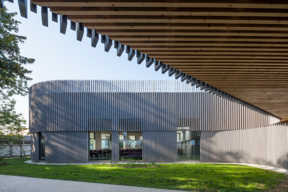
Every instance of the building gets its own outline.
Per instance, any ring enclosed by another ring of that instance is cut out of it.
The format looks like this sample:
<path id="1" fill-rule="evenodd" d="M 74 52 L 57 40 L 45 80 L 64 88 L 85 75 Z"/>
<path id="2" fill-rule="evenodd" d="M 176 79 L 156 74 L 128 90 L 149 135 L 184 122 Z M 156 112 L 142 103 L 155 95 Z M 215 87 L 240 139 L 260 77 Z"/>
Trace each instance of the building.
<path id="1" fill-rule="evenodd" d="M 276 124 L 280 119 L 265 111 L 253 108 L 212 93 L 179 81 L 159 81 L 155 80 L 133 81 L 76 80 L 66 80 L 64 81 L 49 81 L 33 85 L 30 89 L 29 97 L 30 115 L 30 130 L 32 137 L 32 149 L 31 153 L 33 161 L 39 161 L 42 157 L 48 162 L 87 162 L 91 159 L 107 159 L 112 158 L 113 161 L 118 161 L 125 157 L 144 158 L 148 161 L 163 161 L 167 162 L 189 159 L 198 159 L 205 161 L 243 162 L 277 166 L 282 167 L 287 167 L 288 137 L 288 131 L 285 123 Z"/>
<path id="2" fill-rule="evenodd" d="M 130 84 L 125 94 L 121 92 L 126 84 L 117 85 L 117 91 L 113 92 L 103 88 L 111 83 L 94 82 L 95 86 L 100 84 L 104 87 L 91 91 L 87 81 L 71 82 L 48 82 L 31 87 L 31 120 L 34 143 L 32 151 L 32 159 L 36 161 L 40 158 L 38 153 L 45 155 L 46 161 L 53 162 L 88 162 L 88 156 L 97 159 L 111 158 L 117 160 L 123 157 L 144 157 L 150 160 L 156 159 L 175 160 L 179 157 L 199 158 L 203 161 L 226 161 L 255 163 L 287 168 L 287 123 L 288 118 L 287 97 L 287 62 L 287 14 L 288 2 L 281 0 L 218 0 L 168 0 L 139 1 L 115 0 L 108 1 L 49 0 L 22 0 L 18 2 L 21 16 L 28 18 L 28 6 L 31 12 L 37 13 L 37 6 L 41 7 L 40 13 L 43 26 L 48 27 L 50 10 L 52 14 L 52 21 L 60 23 L 60 33 L 65 34 L 68 27 L 75 32 L 76 40 L 80 41 L 84 38 L 90 38 L 92 48 L 101 45 L 107 53 L 115 48 L 117 56 L 127 56 L 127 60 L 140 64 L 145 63 L 146 67 L 153 67 L 188 84 L 183 86 L 197 87 L 203 90 L 171 92 L 175 87 L 165 93 L 161 89 L 153 90 L 153 82 L 147 92 L 133 92 L 140 86 Z M 98 113 L 96 109 L 89 107 L 94 98 L 99 96 L 102 103 L 98 103 L 103 110 Z M 141 107 L 135 109 L 135 104 L 128 103 L 133 95 L 140 100 L 131 100 Z M 176 149 L 177 154 L 171 152 L 167 149 Z M 190 95 L 193 100 L 186 99 L 186 95 Z M 151 95 L 148 100 L 140 98 Z M 5 5 L 0 0 L 0 8 Z M 63 94 L 70 99 L 62 99 Z M 200 147 L 196 147 L 198 143 L 200 136 Z M 171 143 L 178 143 L 176 148 Z M 124 148 L 118 151 L 117 146 Z M 126 115 L 118 116 L 121 112 Z M 120 97 L 113 97 L 119 93 Z M 166 147 L 170 144 L 172 148 Z M 83 150 L 87 146 L 87 150 Z"/>

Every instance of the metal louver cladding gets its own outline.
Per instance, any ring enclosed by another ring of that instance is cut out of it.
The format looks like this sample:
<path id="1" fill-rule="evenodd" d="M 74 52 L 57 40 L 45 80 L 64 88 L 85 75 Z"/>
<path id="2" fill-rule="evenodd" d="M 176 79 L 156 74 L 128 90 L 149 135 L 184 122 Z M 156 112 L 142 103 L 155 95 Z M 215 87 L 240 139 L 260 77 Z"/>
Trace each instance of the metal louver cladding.
<path id="1" fill-rule="evenodd" d="M 88 124 L 89 130 L 98 131 L 112 131 L 112 119 L 88 119 Z"/>
<path id="2" fill-rule="evenodd" d="M 142 131 L 141 124 L 141 119 L 137 119 L 137 118 L 135 119 L 119 119 L 119 131 Z"/>
<path id="3" fill-rule="evenodd" d="M 288 151 L 287 149 L 288 143 L 288 128 L 287 123 L 279 123 L 271 125 L 266 127 L 251 129 L 219 131 L 207 131 L 201 132 L 201 145 L 200 143 L 202 153 L 201 154 L 201 161 L 233 162 L 259 164 L 269 166 L 279 167 L 288 169 L 288 165 L 287 163 L 288 159 L 287 155 Z"/>
<path id="4" fill-rule="evenodd" d="M 199 130 L 200 124 L 200 119 L 196 118 L 183 118 L 185 119 L 181 118 L 183 119 L 178 119 L 178 122 L 177 131 L 190 131 Z"/>
<path id="5" fill-rule="evenodd" d="M 262 127 L 278 122 L 280 119 L 264 111 L 240 104 L 208 92 L 182 82 L 179 80 L 140 80 L 136 81 L 132 80 L 63 80 L 59 81 L 49 81 L 33 85 L 30 89 L 30 123 L 29 127 L 31 132 L 54 131 L 95 131 L 99 130 L 108 131 L 113 131 L 128 130 L 131 128 L 144 131 L 177 131 L 177 127 L 188 127 L 194 131 L 212 131 L 235 130 Z M 134 126 L 127 127 L 122 125 L 130 124 Z"/>

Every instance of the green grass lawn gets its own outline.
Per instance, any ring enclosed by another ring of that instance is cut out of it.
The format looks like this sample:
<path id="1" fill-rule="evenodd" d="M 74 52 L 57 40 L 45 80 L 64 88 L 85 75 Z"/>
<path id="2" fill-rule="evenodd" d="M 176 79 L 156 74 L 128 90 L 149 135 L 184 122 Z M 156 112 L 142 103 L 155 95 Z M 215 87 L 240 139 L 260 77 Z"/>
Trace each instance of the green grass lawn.
<path id="1" fill-rule="evenodd" d="M 217 164 L 165 164 L 160 167 L 151 164 L 147 167 L 136 165 L 139 168 L 128 168 L 123 164 L 114 165 L 106 164 L 97 165 L 93 164 L 87 165 L 36 165 L 23 163 L 29 159 L 8 159 L 9 165 L 0 165 L 0 174 L 7 175 L 12 175 L 43 178 L 89 182 L 135 186 L 158 188 L 193 191 L 193 190 L 206 191 L 230 191 L 264 191 L 275 187 L 279 182 L 279 180 L 284 179 L 286 175 L 251 167 L 239 165 Z"/>

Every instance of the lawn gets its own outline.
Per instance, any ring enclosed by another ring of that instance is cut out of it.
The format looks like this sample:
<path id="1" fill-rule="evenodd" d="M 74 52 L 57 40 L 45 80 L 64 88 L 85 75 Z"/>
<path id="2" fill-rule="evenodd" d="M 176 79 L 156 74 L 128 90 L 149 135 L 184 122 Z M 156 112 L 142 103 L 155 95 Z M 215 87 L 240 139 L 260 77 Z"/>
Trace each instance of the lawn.
<path id="1" fill-rule="evenodd" d="M 193 191 L 193 190 L 204 191 L 228 191 L 265 191 L 274 188 L 279 182 L 279 180 L 284 179 L 286 175 L 247 166 L 222 164 L 165 164 L 160 166 L 149 164 L 144 167 L 144 165 L 130 165 L 128 169 L 124 164 L 113 165 L 109 164 L 94 165 L 96 164 L 86 165 L 36 165 L 23 163 L 29 159 L 8 159 L 9 165 L 0 165 L 0 174 L 7 175 L 12 175 L 43 178 L 89 182 L 135 186 L 158 188 Z"/>

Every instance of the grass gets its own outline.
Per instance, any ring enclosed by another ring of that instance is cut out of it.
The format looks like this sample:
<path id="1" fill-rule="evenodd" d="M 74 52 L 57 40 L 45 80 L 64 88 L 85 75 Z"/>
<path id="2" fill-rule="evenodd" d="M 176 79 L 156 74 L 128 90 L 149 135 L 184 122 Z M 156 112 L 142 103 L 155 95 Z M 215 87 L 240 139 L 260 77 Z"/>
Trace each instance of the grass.
<path id="1" fill-rule="evenodd" d="M 279 181 L 280 180 L 285 178 L 284 174 L 277 173 L 247 166 L 222 164 L 162 164 L 160 167 L 156 164 L 147 164 L 145 168 L 143 164 L 118 164 L 114 165 L 108 164 L 72 165 L 36 165 L 23 163 L 29 159 L 8 159 L 9 165 L 0 165 L 0 174 L 7 175 L 12 175 L 43 178 L 89 182 L 111 184 L 135 186 L 158 188 L 193 191 L 193 190 L 202 191 L 216 191 L 220 192 L 245 191 L 264 191 L 275 188 Z"/>

